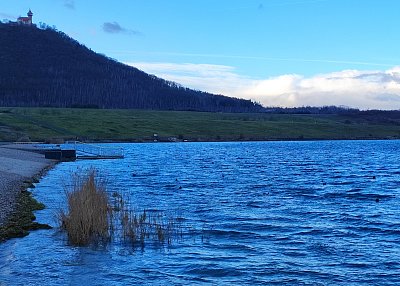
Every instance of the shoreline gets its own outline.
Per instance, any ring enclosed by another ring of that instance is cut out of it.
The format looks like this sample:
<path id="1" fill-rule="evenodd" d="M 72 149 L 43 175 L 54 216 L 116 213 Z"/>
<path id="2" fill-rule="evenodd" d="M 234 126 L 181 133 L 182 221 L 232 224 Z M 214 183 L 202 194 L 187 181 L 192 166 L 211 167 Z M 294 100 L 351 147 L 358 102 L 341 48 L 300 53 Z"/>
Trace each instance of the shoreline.
<path id="1" fill-rule="evenodd" d="M 24 218 L 24 224 L 23 229 L 25 233 L 28 229 L 37 228 L 39 224 L 31 222 L 34 220 L 33 210 L 37 210 L 39 204 L 30 194 L 27 189 L 33 187 L 34 183 L 38 182 L 41 177 L 57 163 L 56 161 L 45 159 L 43 155 L 28 149 L 23 151 L 21 146 L 16 144 L 0 145 L 0 231 L 5 229 L 12 233 L 18 234 L 13 227 L 19 227 L 16 222 Z M 0 241 L 5 239 L 1 237 L 0 232 Z"/>
<path id="2" fill-rule="evenodd" d="M 102 139 L 77 141 L 77 142 L 87 144 L 97 144 L 112 143 L 119 144 L 117 143 L 126 144 L 138 144 L 169 143 L 228 143 L 251 142 L 286 142 L 290 141 L 297 142 L 322 141 L 391 141 L 400 140 L 400 136 L 398 137 L 368 137 L 346 138 L 277 138 L 263 139 L 247 138 L 240 140 L 225 140 L 203 139 L 194 139 L 176 140 L 160 139 L 156 141 L 152 140 L 143 140 L 139 139 L 125 140 L 118 140 Z M 19 149 L 18 146 L 24 147 L 33 144 L 32 142 L 14 142 L 15 149 Z M 64 144 L 64 142 L 59 141 L 56 143 L 48 143 L 44 142 L 35 142 L 33 143 L 54 145 Z M 38 150 L 25 148 L 21 148 L 20 150 L 34 152 L 39 152 Z M 0 148 L 6 144 L 12 144 L 7 142 L 0 142 Z M 65 142 L 75 140 L 64 139 Z"/>
<path id="3" fill-rule="evenodd" d="M 364 138 L 309 138 L 290 138 L 268 139 L 254 139 L 232 140 L 196 140 L 175 140 L 177 141 L 161 140 L 154 141 L 148 140 L 95 140 L 91 140 L 79 141 L 80 143 L 93 144 L 103 144 L 107 143 L 116 144 L 143 144 L 166 143 L 229 143 L 252 142 L 299 142 L 322 141 L 393 141 L 400 140 L 400 137 L 390 138 L 378 138 L 380 137 L 373 138 L 369 138 Z"/>

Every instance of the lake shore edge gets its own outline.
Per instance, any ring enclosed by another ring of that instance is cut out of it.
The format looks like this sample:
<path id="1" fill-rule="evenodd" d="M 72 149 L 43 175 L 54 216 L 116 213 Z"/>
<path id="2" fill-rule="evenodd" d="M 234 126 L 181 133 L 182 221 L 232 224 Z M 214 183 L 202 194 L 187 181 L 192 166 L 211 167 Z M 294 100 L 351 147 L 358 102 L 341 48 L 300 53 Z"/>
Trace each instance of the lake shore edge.
<path id="1" fill-rule="evenodd" d="M 225 140 L 203 139 L 199 139 L 171 140 L 167 139 L 149 140 L 140 139 L 124 140 L 96 139 L 92 140 L 90 139 L 81 141 L 77 140 L 77 142 L 91 144 L 102 144 L 106 143 L 117 144 L 131 144 L 129 143 L 138 144 L 168 143 L 229 143 L 252 142 L 299 142 L 322 141 L 385 141 L 400 140 L 400 136 L 398 137 L 381 137 L 345 138 L 282 138 L 274 139 L 276 138 L 266 139 L 255 139 L 253 138 L 249 139 L 247 138 L 238 140 L 230 139 Z M 44 144 L 64 144 L 62 141 L 58 140 L 54 143 L 49 143 L 39 142 L 37 143 Z M 65 140 L 66 142 L 75 140 Z"/>
<path id="2" fill-rule="evenodd" d="M 34 222 L 35 218 L 33 212 L 44 208 L 44 205 L 36 201 L 32 196 L 28 189 L 34 187 L 34 183 L 36 183 L 58 162 L 51 160 L 45 159 L 43 155 L 15 144 L 6 145 L 0 146 L 0 160 L 2 163 L 0 169 L 0 243 L 9 239 L 16 237 L 22 237 L 28 235 L 30 230 L 45 228 L 49 228 L 49 226 Z"/>

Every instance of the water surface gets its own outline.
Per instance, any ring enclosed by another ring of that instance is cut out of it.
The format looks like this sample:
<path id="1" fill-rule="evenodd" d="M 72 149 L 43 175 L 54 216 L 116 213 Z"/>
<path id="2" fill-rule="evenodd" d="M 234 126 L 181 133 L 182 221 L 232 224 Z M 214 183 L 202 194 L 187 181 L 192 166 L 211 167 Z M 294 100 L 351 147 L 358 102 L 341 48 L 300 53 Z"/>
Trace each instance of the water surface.
<path id="1" fill-rule="evenodd" d="M 36 198 L 46 204 L 47 209 L 36 213 L 40 222 L 55 225 L 54 217 L 57 210 L 65 206 L 64 186 L 70 182 L 69 175 L 71 171 L 92 166 L 99 170 L 99 174 L 107 178 L 109 192 L 119 192 L 128 197 L 136 209 L 159 210 L 182 217 L 186 225 L 192 228 L 191 234 L 167 247 L 149 242 L 144 249 L 130 247 L 117 241 L 104 249 L 70 247 L 58 229 L 35 231 L 25 238 L 12 240 L 0 245 L 0 285 L 208 285 L 233 284 L 258 285 L 262 284 L 321 285 L 396 285 L 400 283 L 400 201 L 400 172 L 398 156 L 400 149 L 400 141 L 324 141 L 318 142 L 175 143 L 171 144 L 119 144 L 125 151 L 125 160 L 80 161 L 59 164 L 44 177 L 33 191 Z"/>

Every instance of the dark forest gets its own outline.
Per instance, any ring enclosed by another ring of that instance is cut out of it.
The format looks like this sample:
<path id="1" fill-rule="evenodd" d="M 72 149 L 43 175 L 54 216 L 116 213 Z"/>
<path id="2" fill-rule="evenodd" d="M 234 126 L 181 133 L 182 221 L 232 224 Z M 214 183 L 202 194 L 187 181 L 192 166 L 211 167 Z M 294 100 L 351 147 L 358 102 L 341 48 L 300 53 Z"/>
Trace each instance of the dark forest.
<path id="1" fill-rule="evenodd" d="M 98 54 L 81 44 L 64 33 L 41 23 L 40 27 L 20 25 L 12 23 L 0 23 L 0 106 L 41 107 L 71 107 L 113 109 L 123 108 L 161 110 L 178 110 L 220 112 L 259 112 L 265 110 L 262 106 L 249 100 L 238 99 L 220 95 L 216 95 L 183 87 L 175 82 L 167 81 L 116 61 L 103 55 Z"/>

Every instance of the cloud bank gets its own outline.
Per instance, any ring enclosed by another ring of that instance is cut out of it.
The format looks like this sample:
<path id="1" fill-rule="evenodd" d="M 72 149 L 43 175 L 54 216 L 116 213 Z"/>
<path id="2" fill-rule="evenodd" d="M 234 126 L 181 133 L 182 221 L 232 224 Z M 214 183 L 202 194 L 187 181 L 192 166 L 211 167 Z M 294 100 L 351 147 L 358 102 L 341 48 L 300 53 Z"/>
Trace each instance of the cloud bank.
<path id="1" fill-rule="evenodd" d="M 242 90 L 244 97 L 253 97 L 260 100 L 264 105 L 289 106 L 287 107 L 302 106 L 342 105 L 364 109 L 400 109 L 400 67 L 395 67 L 385 71 L 371 71 L 349 70 L 306 77 L 299 75 L 283 75 L 263 80 L 253 81 L 251 85 L 246 89 Z"/>
<path id="2" fill-rule="evenodd" d="M 346 70 L 307 77 L 302 75 L 294 74 L 288 74 L 262 79 L 255 79 L 239 75 L 233 67 L 220 65 L 194 64 L 152 63 L 128 63 L 131 65 L 150 73 L 169 80 L 174 81 L 191 88 L 242 98 L 251 99 L 259 102 L 266 106 L 294 107 L 299 106 L 319 106 L 332 105 L 353 107 L 363 109 L 400 109 L 400 66 L 385 70 L 372 70 L 368 71 L 358 70 Z"/>
<path id="3" fill-rule="evenodd" d="M 141 33 L 137 31 L 129 29 L 123 28 L 125 27 L 120 26 L 120 24 L 114 21 L 115 22 L 107 22 L 103 23 L 103 31 L 107 33 L 116 34 L 122 33 L 123 34 L 136 35 L 140 35 Z"/>

